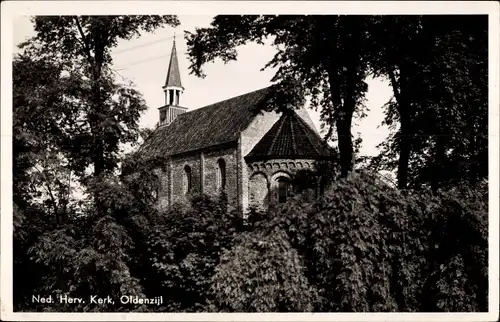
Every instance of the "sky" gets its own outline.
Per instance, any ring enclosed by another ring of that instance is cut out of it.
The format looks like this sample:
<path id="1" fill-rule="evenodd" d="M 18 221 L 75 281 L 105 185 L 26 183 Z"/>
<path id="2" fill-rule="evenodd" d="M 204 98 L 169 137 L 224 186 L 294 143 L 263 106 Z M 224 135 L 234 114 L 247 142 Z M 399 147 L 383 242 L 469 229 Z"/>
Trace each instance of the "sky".
<path id="1" fill-rule="evenodd" d="M 250 44 L 238 47 L 238 59 L 225 65 L 221 60 L 205 65 L 204 70 L 207 77 L 203 79 L 189 74 L 188 68 L 189 64 L 186 54 L 186 45 L 183 36 L 185 30 L 192 32 L 197 28 L 209 26 L 213 16 L 193 15 L 189 16 L 179 15 L 181 25 L 175 28 L 169 27 L 158 29 L 151 33 L 143 33 L 140 37 L 126 41 L 121 41 L 112 52 L 113 68 L 116 72 L 118 81 L 132 81 L 137 89 L 142 93 L 148 107 L 140 120 L 140 126 L 153 128 L 159 119 L 158 107 L 164 105 L 164 94 L 162 88 L 166 77 L 173 40 L 175 34 L 182 83 L 185 89 L 180 101 L 182 105 L 191 110 L 268 86 L 275 72 L 273 69 L 261 70 L 277 51 L 268 40 L 264 45 Z M 366 96 L 367 117 L 355 122 L 351 132 L 356 136 L 358 131 L 363 139 L 360 155 L 373 156 L 379 154 L 376 146 L 388 136 L 388 128 L 380 125 L 383 119 L 383 105 L 392 97 L 392 91 L 385 80 L 377 79 L 368 79 L 369 90 Z M 13 39 L 16 45 L 35 35 L 29 16 L 19 16 L 14 18 Z M 320 130 L 319 112 L 307 109 L 317 129 Z"/>

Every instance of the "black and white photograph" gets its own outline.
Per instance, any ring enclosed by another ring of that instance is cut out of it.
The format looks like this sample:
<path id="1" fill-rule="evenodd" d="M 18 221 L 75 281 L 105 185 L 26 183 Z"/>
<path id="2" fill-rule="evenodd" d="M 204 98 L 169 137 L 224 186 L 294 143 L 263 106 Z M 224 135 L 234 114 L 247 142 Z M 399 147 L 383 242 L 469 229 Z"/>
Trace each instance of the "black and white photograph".
<path id="1" fill-rule="evenodd" d="M 2 54 L 2 221 L 1 312 L 3 321 L 120 320 L 130 319 L 159 320 L 366 320 L 399 321 L 421 319 L 424 312 L 430 320 L 466 320 L 488 321 L 499 320 L 498 246 L 499 66 L 498 62 L 499 6 L 497 2 L 388 2 L 282 1 L 185 1 L 102 1 L 81 1 L 34 2 L 2 3 Z"/>

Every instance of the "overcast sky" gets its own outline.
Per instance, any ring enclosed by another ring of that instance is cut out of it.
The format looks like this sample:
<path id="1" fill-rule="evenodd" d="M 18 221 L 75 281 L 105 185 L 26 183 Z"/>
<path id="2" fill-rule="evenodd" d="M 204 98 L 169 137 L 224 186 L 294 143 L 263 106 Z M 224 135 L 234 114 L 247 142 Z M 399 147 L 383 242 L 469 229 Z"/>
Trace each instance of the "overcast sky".
<path id="1" fill-rule="evenodd" d="M 174 29 L 169 27 L 157 30 L 153 33 L 145 33 L 138 38 L 120 42 L 118 46 L 113 52 L 113 67 L 121 76 L 127 80 L 133 81 L 137 88 L 143 95 L 149 109 L 144 113 L 140 121 L 141 127 L 154 127 L 158 119 L 158 108 L 164 104 L 164 95 L 162 89 L 166 77 L 174 33 L 176 34 L 176 41 L 182 82 L 185 89 L 180 105 L 193 109 L 226 99 L 268 86 L 275 70 L 260 71 L 263 66 L 273 57 L 275 50 L 270 43 L 263 45 L 251 44 L 239 47 L 237 61 L 226 64 L 220 61 L 207 65 L 203 68 L 208 77 L 201 79 L 188 73 L 189 63 L 186 56 L 186 45 L 182 35 L 184 30 L 193 31 L 198 27 L 206 27 L 211 23 L 212 16 L 179 16 L 181 25 Z M 388 128 L 379 126 L 383 118 L 382 107 L 390 98 L 392 93 L 386 81 L 370 79 L 366 105 L 369 109 L 368 116 L 352 128 L 353 135 L 360 131 L 363 140 L 361 155 L 375 155 L 379 153 L 376 146 L 388 136 Z M 14 19 L 13 38 L 16 45 L 34 35 L 33 27 L 29 17 L 18 17 Z M 318 130 L 320 129 L 319 113 L 309 109 L 310 114 Z"/>

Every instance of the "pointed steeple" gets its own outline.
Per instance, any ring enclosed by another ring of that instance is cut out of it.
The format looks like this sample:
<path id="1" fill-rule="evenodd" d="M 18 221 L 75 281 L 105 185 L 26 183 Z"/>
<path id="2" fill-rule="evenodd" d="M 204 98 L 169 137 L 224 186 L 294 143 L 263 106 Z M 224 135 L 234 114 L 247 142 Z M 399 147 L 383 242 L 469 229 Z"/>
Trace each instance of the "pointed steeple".
<path id="1" fill-rule="evenodd" d="M 160 125 L 172 123 L 177 116 L 186 112 L 187 108 L 180 106 L 180 97 L 184 90 L 181 82 L 180 73 L 175 40 L 175 33 L 172 48 L 170 59 L 165 85 L 162 87 L 165 95 L 165 105 L 159 108 L 160 112 Z"/>
<path id="2" fill-rule="evenodd" d="M 176 48 L 175 35 L 174 36 L 173 44 L 172 48 L 169 65 L 165 84 L 165 87 L 177 87 L 182 88 L 182 85 L 180 75 L 178 60 Z"/>

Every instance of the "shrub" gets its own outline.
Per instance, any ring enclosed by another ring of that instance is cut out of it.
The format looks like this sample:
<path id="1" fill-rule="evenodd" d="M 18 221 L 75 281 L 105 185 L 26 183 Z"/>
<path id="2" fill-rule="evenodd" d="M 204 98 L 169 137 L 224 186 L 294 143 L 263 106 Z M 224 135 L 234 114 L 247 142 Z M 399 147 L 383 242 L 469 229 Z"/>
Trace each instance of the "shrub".
<path id="1" fill-rule="evenodd" d="M 309 283 L 317 289 L 319 298 L 315 311 L 474 311 L 487 309 L 487 196 L 486 188 L 468 187 L 458 187 L 436 194 L 426 191 L 401 191 L 386 184 L 373 175 L 365 173 L 358 173 L 335 182 L 321 199 L 314 201 L 298 196 L 286 204 L 254 217 L 253 228 L 265 235 L 278 228 L 285 232 L 292 248 L 296 250 L 304 264 L 304 273 Z"/>
<path id="2" fill-rule="evenodd" d="M 190 207 L 174 207 L 164 215 L 163 222 L 151 228 L 148 238 L 149 263 L 155 271 L 151 278 L 157 286 L 148 290 L 158 295 L 163 295 L 167 302 L 163 310 L 168 311 L 204 311 L 211 277 L 223 251 L 232 247 L 233 237 L 241 223 L 235 213 L 228 212 L 225 198 L 215 199 L 205 195 L 199 195 L 192 198 Z"/>
<path id="3" fill-rule="evenodd" d="M 215 274 L 212 279 L 211 289 L 213 297 L 212 305 L 216 310 L 234 312 L 279 312 L 312 311 L 315 300 L 315 291 L 309 284 L 303 273 L 304 269 L 297 253 L 289 244 L 286 234 L 278 228 L 270 234 L 264 234 L 257 232 L 247 232 L 240 237 L 238 242 L 232 249 L 225 252 L 215 270 Z"/>
<path id="4" fill-rule="evenodd" d="M 89 298 L 92 294 L 103 297 L 110 296 L 116 299 L 123 294 L 144 296 L 143 289 L 140 283 L 140 279 L 133 274 L 133 262 L 131 258 L 135 245 L 127 219 L 134 214 L 134 208 L 141 206 L 128 192 L 126 188 L 113 177 L 103 177 L 89 184 L 94 191 L 98 191 L 105 210 L 101 215 L 97 213 L 95 207 L 90 200 L 86 200 L 80 217 L 71 219 L 71 221 L 59 226 L 53 227 L 42 233 L 29 248 L 28 252 L 33 262 L 42 267 L 46 275 L 37 283 L 34 294 L 40 294 L 67 295 L 71 297 Z M 31 306 L 30 310 L 46 310 L 67 312 L 118 311 L 125 310 L 116 300 L 114 305 L 105 303 L 101 305 L 89 302 L 77 304 L 70 304 L 60 303 L 56 299 L 56 304 L 52 306 L 35 307 Z M 145 307 L 137 307 L 138 311 Z"/>
<path id="5" fill-rule="evenodd" d="M 438 193 L 437 197 L 441 206 L 435 210 L 427 227 L 430 245 L 428 255 L 429 261 L 423 306 L 423 310 L 430 311 L 487 311 L 488 307 L 488 201 L 488 187 L 484 183 L 477 186 L 462 185 Z"/>
<path id="6" fill-rule="evenodd" d="M 256 312 L 297 311 L 487 311 L 488 273 L 488 202 L 487 185 L 458 186 L 435 193 L 428 191 L 402 191 L 389 186 L 375 176 L 365 173 L 358 173 L 334 182 L 320 199 L 312 198 L 310 194 L 296 195 L 289 202 L 273 207 L 266 211 L 253 211 L 245 224 L 237 213 L 228 210 L 226 197 L 193 196 L 187 205 L 176 205 L 166 212 L 160 212 L 154 206 L 150 191 L 156 187 L 151 172 L 145 171 L 143 175 L 121 180 L 108 175 L 89 183 L 90 195 L 97 195 L 103 211 L 97 211 L 92 198 L 86 198 L 79 207 L 80 216 L 67 216 L 68 221 L 57 225 L 47 220 L 51 215 L 45 212 L 43 207 L 34 205 L 15 210 L 14 240 L 16 289 L 14 294 L 16 310 L 101 311 L 147 310 L 197 312 L 203 311 Z M 48 293 L 83 297 L 98 295 L 144 294 L 150 297 L 163 295 L 166 304 L 160 307 L 123 307 L 119 305 L 93 306 L 88 304 L 35 307 L 25 295 Z"/>

